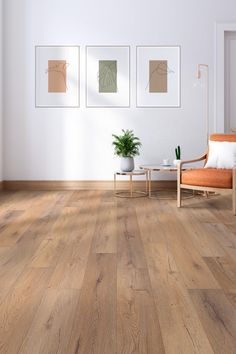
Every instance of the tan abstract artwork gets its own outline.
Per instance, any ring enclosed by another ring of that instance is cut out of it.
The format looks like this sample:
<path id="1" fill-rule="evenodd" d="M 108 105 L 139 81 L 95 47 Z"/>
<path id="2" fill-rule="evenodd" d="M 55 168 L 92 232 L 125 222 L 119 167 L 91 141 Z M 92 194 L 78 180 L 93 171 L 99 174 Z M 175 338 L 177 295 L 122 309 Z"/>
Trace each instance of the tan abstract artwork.
<path id="1" fill-rule="evenodd" d="M 149 63 L 149 92 L 160 93 L 164 93 L 168 92 L 168 64 L 167 60 L 150 60 Z"/>
<path id="2" fill-rule="evenodd" d="M 67 90 L 67 68 L 68 64 L 67 64 L 66 60 L 48 60 L 48 67 L 47 71 L 48 75 L 48 92 L 51 93 L 65 93 Z"/>
<path id="3" fill-rule="evenodd" d="M 137 107 L 181 107 L 181 82 L 180 78 L 181 62 L 181 50 L 180 46 L 137 46 L 136 51 L 137 57 L 136 61 L 137 65 L 136 96 L 136 101 Z"/>

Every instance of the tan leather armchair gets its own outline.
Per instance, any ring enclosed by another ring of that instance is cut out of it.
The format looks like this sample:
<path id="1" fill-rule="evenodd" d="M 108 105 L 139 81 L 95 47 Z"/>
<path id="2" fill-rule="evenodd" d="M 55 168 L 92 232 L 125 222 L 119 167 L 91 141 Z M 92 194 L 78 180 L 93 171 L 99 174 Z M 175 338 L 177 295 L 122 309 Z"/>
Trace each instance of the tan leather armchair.
<path id="1" fill-rule="evenodd" d="M 177 175 L 177 206 L 181 207 L 182 198 L 181 197 L 181 193 L 182 189 L 188 189 L 200 191 L 212 192 L 216 192 L 228 190 L 232 191 L 233 214 L 236 215 L 236 168 L 230 169 L 203 168 L 190 169 L 185 171 L 182 169 L 185 164 L 189 164 L 194 163 L 200 161 L 207 161 L 208 153 L 196 159 L 185 161 L 181 161 L 178 166 Z M 236 134 L 213 134 L 210 136 L 210 140 L 215 141 L 221 141 L 236 142 Z"/>

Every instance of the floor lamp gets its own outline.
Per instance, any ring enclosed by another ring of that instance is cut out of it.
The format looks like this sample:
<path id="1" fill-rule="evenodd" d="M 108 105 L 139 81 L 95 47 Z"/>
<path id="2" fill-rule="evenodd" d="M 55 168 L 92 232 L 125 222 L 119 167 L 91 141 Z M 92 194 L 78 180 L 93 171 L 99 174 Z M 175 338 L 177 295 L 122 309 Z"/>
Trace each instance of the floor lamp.
<path id="1" fill-rule="evenodd" d="M 207 143 L 208 145 L 209 133 L 209 66 L 206 64 L 198 64 L 197 67 L 197 79 L 201 79 L 204 71 L 206 77 L 205 92 L 205 103 L 206 109 L 205 113 L 206 117 L 206 135 Z"/>
<path id="2" fill-rule="evenodd" d="M 197 79 L 199 79 L 200 80 L 204 72 L 206 76 L 205 95 L 205 99 L 206 113 L 205 111 L 206 119 L 206 143 L 208 146 L 209 134 L 209 66 L 206 64 L 198 64 L 197 67 Z M 209 192 L 204 192 L 204 194 L 208 199 L 209 195 Z M 215 192 L 212 193 L 215 194 Z"/>

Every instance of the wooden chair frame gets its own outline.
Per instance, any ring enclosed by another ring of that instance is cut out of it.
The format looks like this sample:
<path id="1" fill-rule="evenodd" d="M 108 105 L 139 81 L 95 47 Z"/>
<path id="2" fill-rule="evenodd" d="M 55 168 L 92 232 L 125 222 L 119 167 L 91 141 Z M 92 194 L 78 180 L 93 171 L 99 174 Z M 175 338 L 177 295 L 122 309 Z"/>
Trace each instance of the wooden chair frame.
<path id="1" fill-rule="evenodd" d="M 177 169 L 177 207 L 180 208 L 182 203 L 182 199 L 181 192 L 182 189 L 187 189 L 199 191 L 212 192 L 218 192 L 227 190 L 231 190 L 232 192 L 232 210 L 234 215 L 236 215 L 236 168 L 235 166 L 232 170 L 232 188 L 222 188 L 210 187 L 198 186 L 182 184 L 181 182 L 182 166 L 185 164 L 195 163 L 201 161 L 206 160 L 207 158 L 207 153 L 202 156 L 198 158 L 192 160 L 188 160 L 182 161 L 178 164 Z"/>

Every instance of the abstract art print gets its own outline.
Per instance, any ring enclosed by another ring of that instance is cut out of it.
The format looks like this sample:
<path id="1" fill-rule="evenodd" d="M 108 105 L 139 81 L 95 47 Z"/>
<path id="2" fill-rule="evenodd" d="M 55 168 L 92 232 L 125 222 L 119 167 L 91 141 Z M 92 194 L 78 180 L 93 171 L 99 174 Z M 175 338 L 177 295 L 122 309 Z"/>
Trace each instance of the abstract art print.
<path id="1" fill-rule="evenodd" d="M 149 80 L 148 82 L 149 92 L 166 92 L 168 91 L 167 86 L 168 70 L 167 72 L 167 60 L 150 60 L 149 63 Z"/>
<path id="2" fill-rule="evenodd" d="M 180 107 L 180 46 L 174 46 L 168 47 L 162 46 L 138 46 L 136 55 L 137 65 L 137 107 Z"/>
<path id="3" fill-rule="evenodd" d="M 79 46 L 35 46 L 35 66 L 36 68 L 35 73 L 36 107 L 79 107 Z"/>
<path id="4" fill-rule="evenodd" d="M 130 103 L 130 50 L 129 46 L 86 46 L 86 107 L 129 107 Z"/>
<path id="5" fill-rule="evenodd" d="M 117 61 L 115 60 L 99 60 L 99 92 L 108 93 L 113 93 L 117 92 Z"/>
<path id="6" fill-rule="evenodd" d="M 48 60 L 48 67 L 46 70 L 46 74 L 48 74 L 48 92 L 66 92 L 67 90 L 67 67 L 70 65 L 65 61 L 67 60 Z"/>

